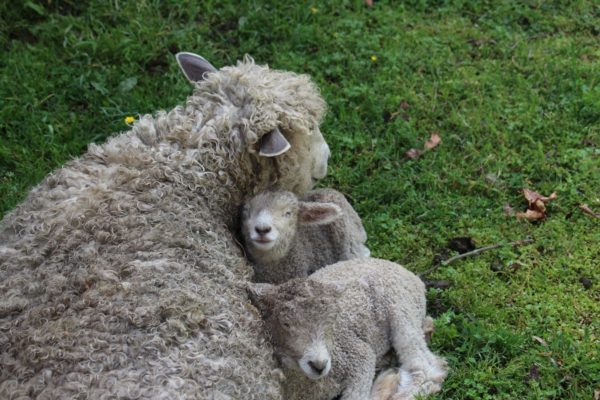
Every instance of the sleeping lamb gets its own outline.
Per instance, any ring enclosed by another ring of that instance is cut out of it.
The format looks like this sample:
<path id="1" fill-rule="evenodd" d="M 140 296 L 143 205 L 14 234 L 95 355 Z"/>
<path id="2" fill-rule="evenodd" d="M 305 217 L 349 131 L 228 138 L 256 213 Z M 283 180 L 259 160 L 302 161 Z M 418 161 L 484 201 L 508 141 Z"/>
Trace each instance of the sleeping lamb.
<path id="1" fill-rule="evenodd" d="M 307 278 L 296 278 L 278 286 L 265 283 L 251 284 L 249 288 L 250 297 L 263 316 L 267 329 L 271 334 L 276 353 L 285 369 L 286 380 L 284 386 L 285 399 L 295 400 L 328 400 L 338 396 L 343 400 L 365 400 L 370 396 L 377 362 L 393 347 L 397 355 L 402 379 L 396 394 L 398 399 L 410 399 L 439 391 L 446 374 L 446 362 L 428 349 L 423 332 L 431 322 L 426 316 L 425 287 L 419 278 L 398 264 L 373 258 L 358 258 L 331 265 L 319 270 Z"/>
<path id="2" fill-rule="evenodd" d="M 340 261 L 363 256 L 369 256 L 369 250 L 365 245 L 366 233 L 359 217 L 352 207 L 341 193 L 332 189 L 320 189 L 311 192 L 301 200 L 294 193 L 283 191 L 264 191 L 246 201 L 242 209 L 241 218 L 242 235 L 246 250 L 255 270 L 254 281 L 279 284 L 296 277 L 305 277 L 322 267 Z"/>

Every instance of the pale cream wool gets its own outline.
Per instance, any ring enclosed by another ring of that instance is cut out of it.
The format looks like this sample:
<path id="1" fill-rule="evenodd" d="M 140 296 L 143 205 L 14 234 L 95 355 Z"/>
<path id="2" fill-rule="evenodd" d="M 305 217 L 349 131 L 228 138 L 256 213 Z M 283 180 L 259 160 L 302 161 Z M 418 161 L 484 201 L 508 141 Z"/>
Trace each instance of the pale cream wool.
<path id="1" fill-rule="evenodd" d="M 272 70 L 249 59 L 205 76 L 183 106 L 141 117 L 131 130 L 113 137 L 104 144 L 90 145 L 87 153 L 46 177 L 13 212 L 0 221 L 0 398 L 80 399 L 98 398 L 281 399 L 280 384 L 270 345 L 259 317 L 249 303 L 244 287 L 252 272 L 232 234 L 238 209 L 244 197 L 273 186 L 303 194 L 324 174 L 323 139 L 318 127 L 326 107 L 316 87 L 307 76 Z M 271 159 L 257 155 L 261 137 L 277 127 L 291 144 L 291 150 Z"/>

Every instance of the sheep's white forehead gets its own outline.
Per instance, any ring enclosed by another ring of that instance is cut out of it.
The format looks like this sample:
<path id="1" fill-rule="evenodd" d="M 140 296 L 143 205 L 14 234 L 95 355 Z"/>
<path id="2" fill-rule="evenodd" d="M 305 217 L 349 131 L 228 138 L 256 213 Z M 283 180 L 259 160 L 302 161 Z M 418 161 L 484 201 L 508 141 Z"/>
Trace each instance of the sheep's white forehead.
<path id="1" fill-rule="evenodd" d="M 290 192 L 263 192 L 251 199 L 247 204 L 247 217 L 253 217 L 255 218 L 263 212 L 273 214 L 288 207 L 295 207 L 298 203 L 297 197 Z"/>

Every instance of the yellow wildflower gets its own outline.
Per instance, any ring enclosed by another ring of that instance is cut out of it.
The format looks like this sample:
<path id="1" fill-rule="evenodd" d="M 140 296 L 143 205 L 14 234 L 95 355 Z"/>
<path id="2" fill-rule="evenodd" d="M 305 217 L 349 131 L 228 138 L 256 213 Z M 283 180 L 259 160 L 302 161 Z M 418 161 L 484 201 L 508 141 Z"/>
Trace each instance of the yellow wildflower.
<path id="1" fill-rule="evenodd" d="M 125 123 L 129 125 L 130 124 L 131 124 L 135 121 L 135 117 L 131 116 L 126 116 L 124 120 Z"/>
<path id="2" fill-rule="evenodd" d="M 372 55 L 370 58 L 372 62 L 376 62 L 377 60 L 378 59 L 376 55 Z"/>

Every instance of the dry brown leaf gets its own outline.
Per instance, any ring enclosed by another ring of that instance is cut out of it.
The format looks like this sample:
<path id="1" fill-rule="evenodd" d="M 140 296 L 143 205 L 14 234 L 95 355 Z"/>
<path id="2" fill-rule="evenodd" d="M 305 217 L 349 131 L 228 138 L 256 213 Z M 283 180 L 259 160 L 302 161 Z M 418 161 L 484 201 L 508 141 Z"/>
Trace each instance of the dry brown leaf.
<path id="1" fill-rule="evenodd" d="M 530 204 L 531 209 L 538 211 L 542 213 L 545 213 L 546 209 L 544 202 L 540 199 L 538 199 L 532 204 Z"/>
<path id="2" fill-rule="evenodd" d="M 365 5 L 368 7 L 372 7 L 373 5 L 373 0 L 364 0 Z"/>
<path id="3" fill-rule="evenodd" d="M 598 218 L 600 218 L 600 211 L 599 213 L 595 213 L 587 204 L 581 204 L 579 207 L 584 213 L 592 216 Z"/>
<path id="4" fill-rule="evenodd" d="M 528 209 L 527 211 L 523 213 L 523 212 L 516 213 L 516 217 L 526 219 L 530 221 L 536 221 L 541 220 L 545 218 L 545 214 L 539 211 Z"/>
<path id="5" fill-rule="evenodd" d="M 523 193 L 526 199 L 529 203 L 530 205 L 534 203 L 539 200 L 544 203 L 547 203 L 548 201 L 556 199 L 558 193 L 554 192 L 549 196 L 544 196 L 532 190 L 528 189 L 523 189 Z"/>
<path id="6" fill-rule="evenodd" d="M 537 336 L 532 336 L 532 340 L 533 339 L 542 345 L 547 347 L 548 346 L 547 342 L 543 339 Z"/>
<path id="7" fill-rule="evenodd" d="M 410 159 L 415 160 L 417 159 L 422 155 L 423 151 L 421 150 L 412 148 L 405 153 L 405 156 Z"/>
<path id="8" fill-rule="evenodd" d="M 505 204 L 503 207 L 504 214 L 507 216 L 513 216 L 515 215 L 515 211 L 514 210 L 510 205 L 509 203 L 505 203 Z"/>
<path id="9" fill-rule="evenodd" d="M 557 198 L 557 193 L 553 192 L 550 196 L 544 196 L 532 190 L 528 189 L 523 189 L 523 194 L 528 203 L 528 210 L 523 213 L 521 212 L 516 214 L 517 217 L 526 219 L 530 221 L 537 221 L 546 218 L 546 203 Z"/>
<path id="10" fill-rule="evenodd" d="M 418 159 L 423 153 L 432 149 L 439 145 L 441 142 L 441 138 L 439 133 L 435 132 L 431 134 L 429 139 L 425 142 L 423 150 L 412 148 L 405 153 L 405 157 L 409 159 L 414 160 Z"/>
<path id="11" fill-rule="evenodd" d="M 434 148 L 440 144 L 441 142 L 441 138 L 439 134 L 440 133 L 435 132 L 431 134 L 430 139 L 426 141 L 424 146 L 426 150 L 430 150 Z"/>

